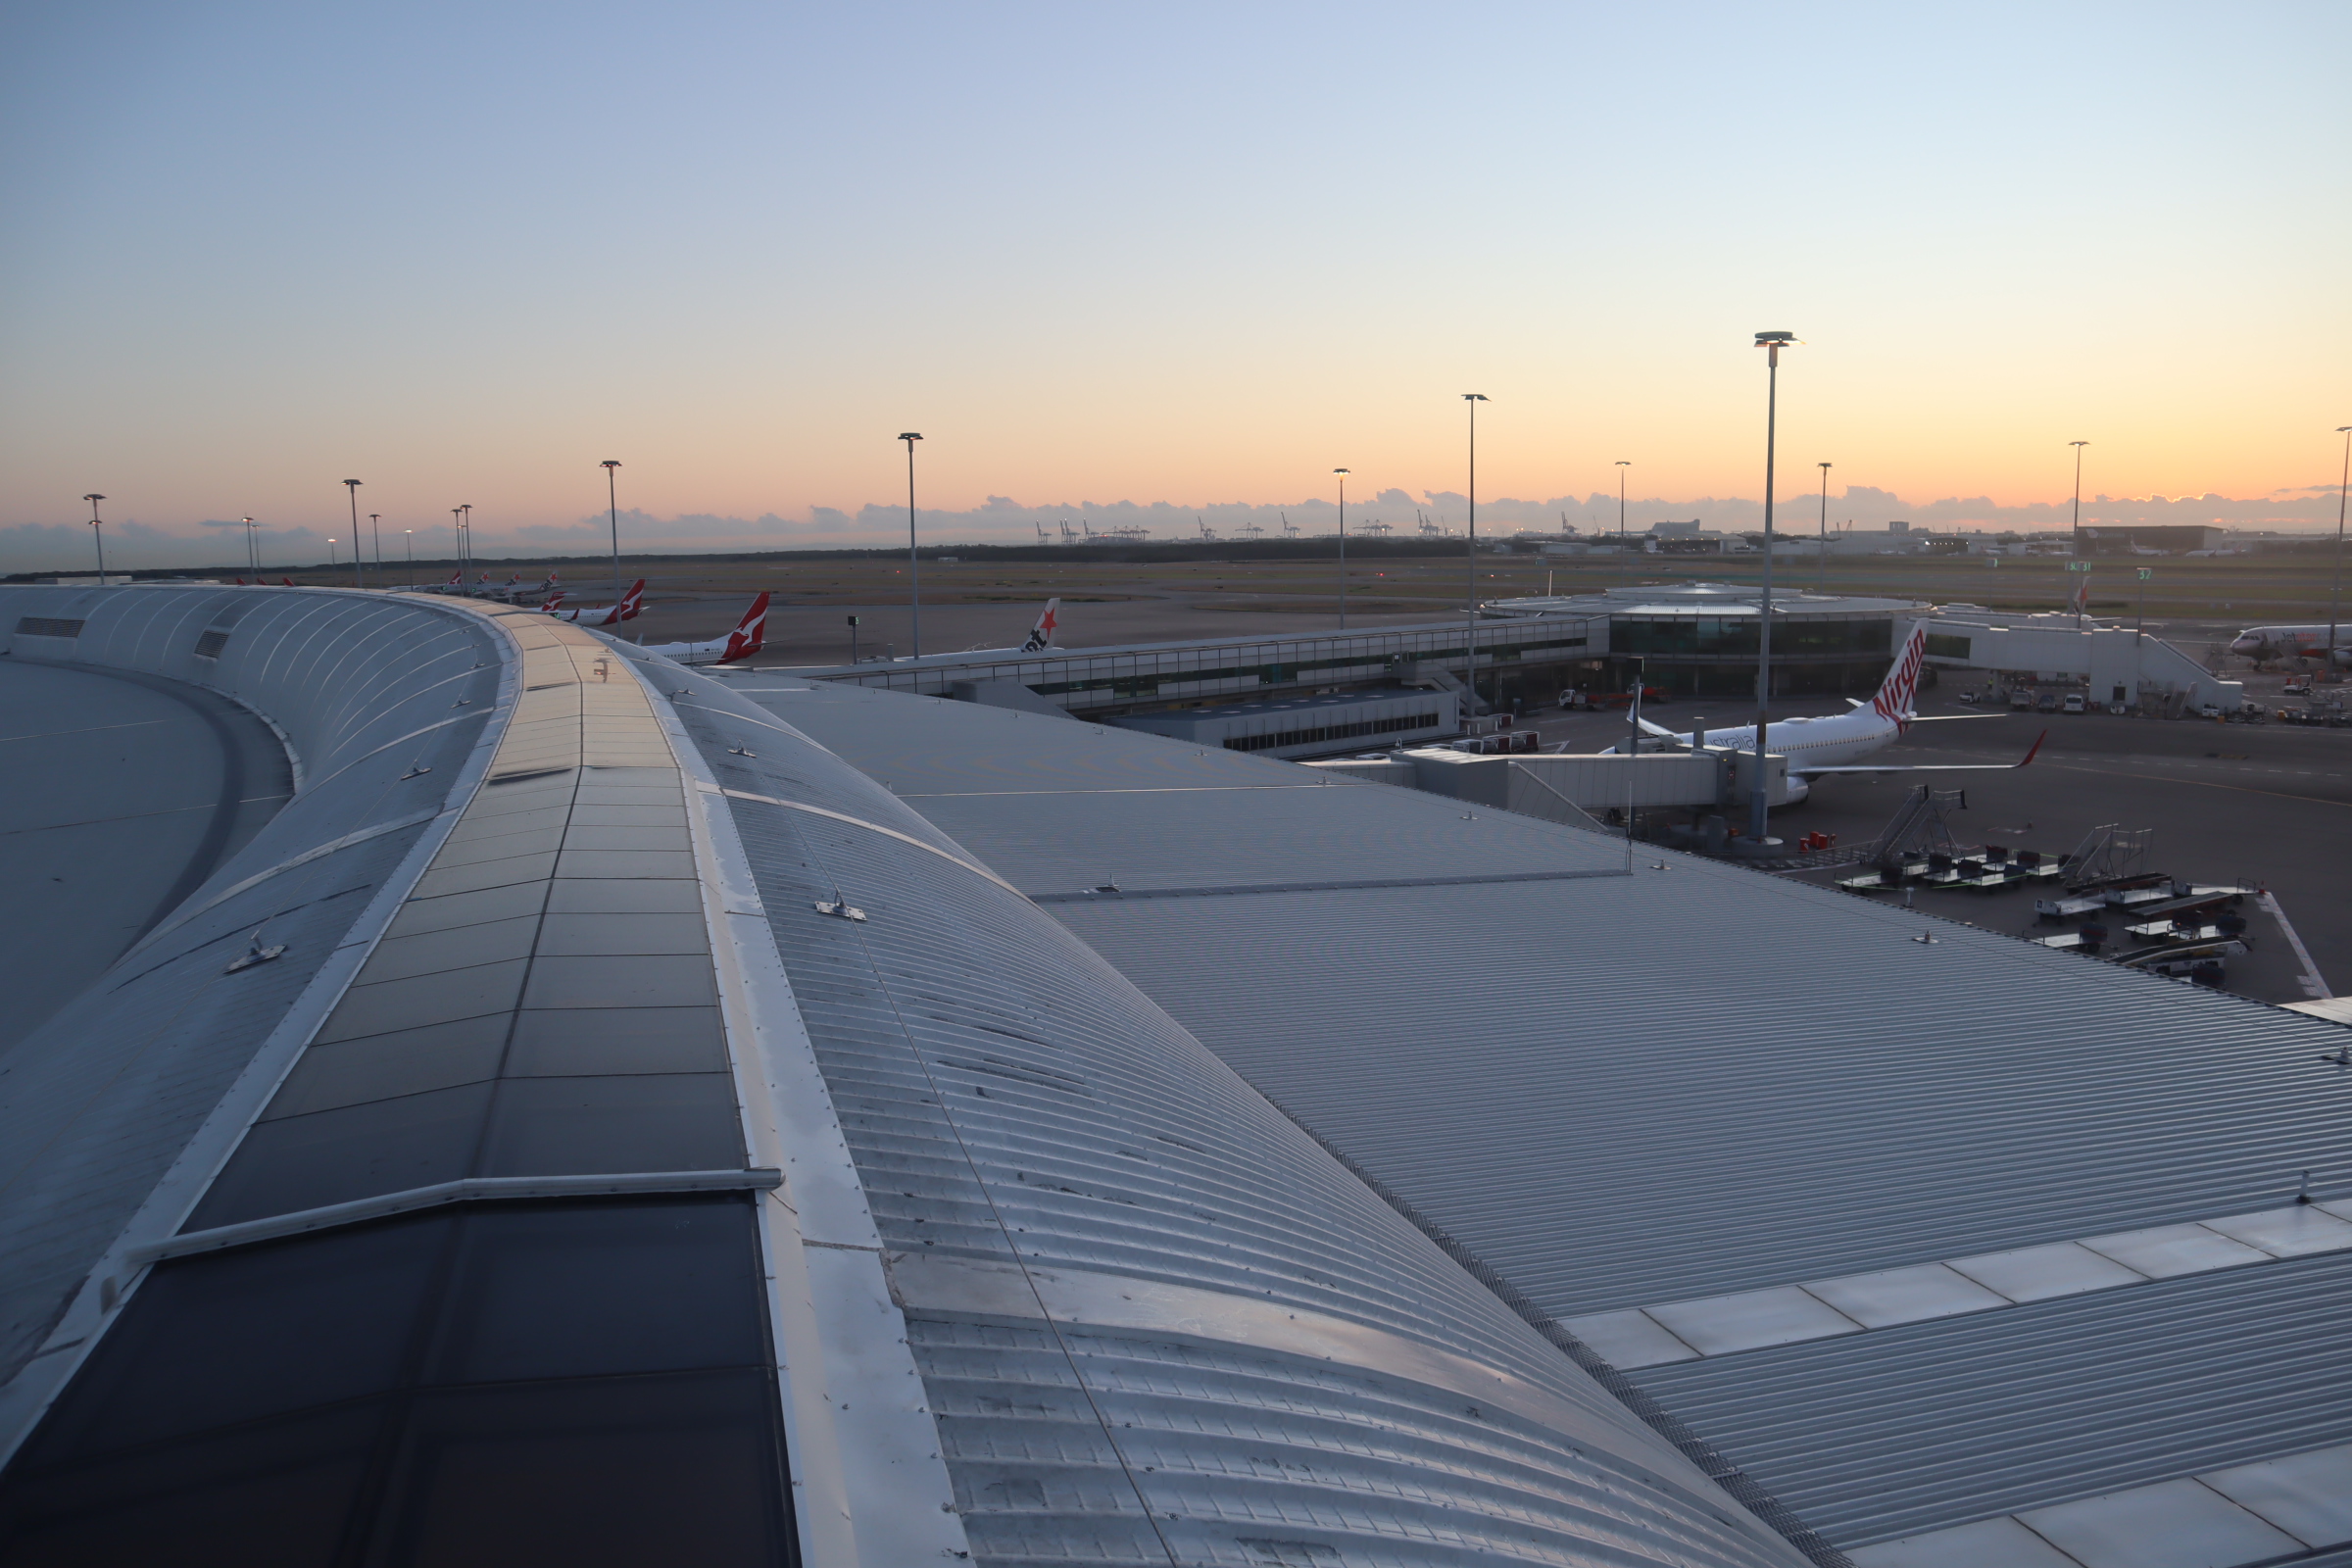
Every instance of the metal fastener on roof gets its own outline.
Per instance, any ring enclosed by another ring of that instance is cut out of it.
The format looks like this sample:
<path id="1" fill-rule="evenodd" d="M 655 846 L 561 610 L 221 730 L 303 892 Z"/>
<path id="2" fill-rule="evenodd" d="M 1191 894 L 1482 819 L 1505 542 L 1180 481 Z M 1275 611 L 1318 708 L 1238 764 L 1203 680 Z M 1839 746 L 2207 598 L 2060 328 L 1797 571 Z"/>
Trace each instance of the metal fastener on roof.
<path id="1" fill-rule="evenodd" d="M 227 974 L 232 974 L 277 958 L 287 950 L 284 944 L 264 947 L 257 932 L 248 951 L 229 964 L 223 972 Z"/>
<path id="2" fill-rule="evenodd" d="M 848 905 L 837 894 L 835 902 L 814 902 L 813 908 L 821 914 L 862 923 L 868 918 L 863 910 Z"/>

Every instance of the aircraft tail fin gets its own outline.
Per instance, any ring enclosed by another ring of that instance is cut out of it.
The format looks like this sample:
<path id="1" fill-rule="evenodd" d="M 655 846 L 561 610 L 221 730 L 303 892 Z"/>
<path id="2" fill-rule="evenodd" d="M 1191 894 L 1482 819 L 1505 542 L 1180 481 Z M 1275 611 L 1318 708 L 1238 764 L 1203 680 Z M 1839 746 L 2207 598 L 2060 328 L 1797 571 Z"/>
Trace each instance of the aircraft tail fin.
<path id="1" fill-rule="evenodd" d="M 1907 719 L 1913 710 L 1925 658 L 1926 622 L 1915 621 L 1908 636 L 1896 655 L 1888 673 L 1868 707 L 1884 718 L 1898 723 Z"/>
<path id="2" fill-rule="evenodd" d="M 1050 600 L 1021 648 L 1021 652 L 1037 652 L 1051 648 L 1057 628 L 1057 610 L 1059 601 L 1057 597 Z"/>
<path id="3" fill-rule="evenodd" d="M 756 655 L 763 646 L 764 622 L 770 601 L 770 594 L 764 591 L 756 598 L 730 635 L 718 662 L 730 662 Z"/>
<path id="4" fill-rule="evenodd" d="M 281 585 L 288 586 L 295 586 L 291 581 L 290 577 L 281 576 Z"/>
<path id="5" fill-rule="evenodd" d="M 637 617 L 641 612 L 646 579 L 638 579 L 623 596 L 617 604 L 613 606 L 599 619 L 598 624 L 612 625 Z"/>

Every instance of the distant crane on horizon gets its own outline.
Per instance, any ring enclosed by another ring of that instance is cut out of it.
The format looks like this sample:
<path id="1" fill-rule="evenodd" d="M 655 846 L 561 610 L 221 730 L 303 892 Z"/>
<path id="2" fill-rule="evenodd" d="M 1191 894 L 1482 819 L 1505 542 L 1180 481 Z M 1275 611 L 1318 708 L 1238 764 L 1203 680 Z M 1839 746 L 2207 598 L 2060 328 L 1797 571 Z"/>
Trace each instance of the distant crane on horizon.
<path id="1" fill-rule="evenodd" d="M 1216 533 L 1207 527 L 1203 518 L 1197 514 L 1196 520 L 1200 539 L 1204 541 L 1214 541 L 1217 537 Z"/>
<path id="2" fill-rule="evenodd" d="M 1260 538 L 1265 531 L 1261 526 L 1252 520 L 1242 527 L 1239 531 L 1243 536 L 1252 540 Z"/>
<path id="3" fill-rule="evenodd" d="M 1298 527 L 1291 522 L 1287 516 L 1287 512 L 1280 514 L 1282 530 L 1284 536 L 1294 538 L 1298 537 L 1300 531 Z"/>
<path id="4" fill-rule="evenodd" d="M 1045 526 L 1042 521 L 1036 521 L 1035 526 L 1039 543 L 1046 544 L 1051 543 Z"/>

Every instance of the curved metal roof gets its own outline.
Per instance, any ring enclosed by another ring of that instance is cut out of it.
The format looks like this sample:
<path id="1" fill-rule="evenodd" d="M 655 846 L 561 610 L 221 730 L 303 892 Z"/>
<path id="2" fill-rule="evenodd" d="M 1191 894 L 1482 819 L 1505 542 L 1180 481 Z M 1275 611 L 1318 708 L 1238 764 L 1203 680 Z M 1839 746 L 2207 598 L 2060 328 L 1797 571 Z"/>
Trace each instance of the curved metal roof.
<path id="1" fill-rule="evenodd" d="M 677 710 L 722 790 L 870 1207 L 976 1558 L 993 1562 L 1466 1563 L 1472 1561 L 1760 1563 L 1803 1560 L 1085 945 L 872 780 L 719 681 L 685 676 Z"/>

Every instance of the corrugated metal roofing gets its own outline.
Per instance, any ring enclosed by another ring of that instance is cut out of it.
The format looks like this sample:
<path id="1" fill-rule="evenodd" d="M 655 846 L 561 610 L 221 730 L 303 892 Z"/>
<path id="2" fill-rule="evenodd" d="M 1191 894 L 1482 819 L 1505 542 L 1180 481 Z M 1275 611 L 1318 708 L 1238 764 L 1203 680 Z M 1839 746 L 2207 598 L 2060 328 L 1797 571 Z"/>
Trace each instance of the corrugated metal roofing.
<path id="1" fill-rule="evenodd" d="M 488 632 L 432 606 L 327 593 L 155 588 L 77 591 L 0 589 L 0 625 L 29 614 L 83 623 L 74 644 L 34 651 L 18 644 L 14 657 L 64 659 L 199 683 L 267 710 L 285 739 L 301 783 L 298 796 L 96 982 L 10 1052 L 0 1083 L 0 1381 L 13 1376 L 51 1331 L 90 1268 L 151 1193 L 442 808 L 489 714 L 501 667 Z M 232 975 L 224 966 L 263 928 L 284 956 Z M 193 654 L 205 628 L 232 627 L 215 659 Z"/>
<path id="2" fill-rule="evenodd" d="M 697 678 L 679 712 L 731 802 L 770 925 L 886 1249 L 931 1262 L 1126 1284 L 1130 1299 L 1167 1291 L 1228 1304 L 1220 1315 L 1117 1327 L 1037 1311 L 958 1310 L 901 1282 L 902 1301 L 976 1553 L 991 1563 L 1464 1564 L 1479 1561 L 1715 1564 L 1800 1560 L 1631 1413 L 1060 925 L 993 880 L 918 848 L 938 831 L 839 760 Z M 1271 1348 L 1247 1327 L 1255 1312 L 1342 1325 L 1356 1347 L 1329 1357 Z M 1494 1397 L 1466 1396 L 1425 1373 L 1436 1360 L 1474 1368 Z M 743 797 L 805 800 L 841 815 L 822 815 Z M 817 911 L 838 896 L 865 915 L 856 922 Z"/>
<path id="3" fill-rule="evenodd" d="M 1846 1546 L 1901 1537 L 1926 1529 L 2352 1441 L 2352 1341 L 2337 1327 L 2352 1290 L 2352 1258 L 2331 1254 L 1820 1343 L 1744 1352 L 1739 1364 L 1695 1362 L 1634 1373 L 1638 1382 L 1752 1472 L 1806 1520 Z"/>
<path id="4" fill-rule="evenodd" d="M 1553 1316 L 1571 1316 L 2275 1206 L 2312 1166 L 2328 1192 L 2352 1186 L 2352 1084 L 2316 1059 L 2339 1035 L 2320 1021 L 1694 858 L 1643 851 L 1633 878 L 1270 893 L 1253 897 L 1056 901 L 1054 912 L 1245 1076 Z M 2117 1301 L 2064 1303 L 1641 1374 L 1667 1405 L 1739 1461 L 1766 1451 L 1772 1475 L 1818 1500 L 1870 1492 L 1872 1432 L 1895 1451 L 1936 1429 L 1933 1354 L 1858 1394 L 1782 1451 L 1709 1426 L 1768 1357 L 1838 1358 L 2002 1329 L 1992 1319 L 2056 1325 L 2015 1351 L 2069 1446 L 2004 1456 L 1998 1430 L 1921 1477 L 1897 1527 L 1841 1510 L 1832 1539 L 1860 1540 L 1964 1520 L 1989 1504 L 1976 1472 L 2063 1489 L 2080 1470 L 2117 1487 L 2207 1467 L 2212 1446 L 2190 1426 L 2138 1423 L 2163 1403 L 2167 1364 L 2132 1353 L 2142 1322 Z M 1215 887 L 1367 875 L 1346 816 L 1419 812 L 1425 826 L 1396 825 L 1407 865 L 1446 835 L 1556 838 L 1563 854 L 1593 853 L 1591 834 L 1493 817 L 1462 823 L 1457 803 L 1364 790 L 1318 796 L 1328 817 L 1268 871 L 1257 793 L 1189 796 L 1206 808 L 1156 818 L 1049 793 L 962 817 L 994 869 L 1024 886 L 1056 886 L 1127 856 Z M 1008 775 L 1135 789 L 1210 766 L 1169 743 L 879 695 L 838 694 L 795 711 L 796 721 L 857 762 L 906 770 L 910 738 L 940 726 L 916 807 L 947 825 L 969 779 Z M 2303 1355 L 2276 1338 L 2233 1364 L 2251 1434 L 2303 1383 Z M 2214 1305 L 2264 1286 L 2224 1275 L 2161 1288 Z M 2327 1423 L 2352 1413 L 2352 1392 L 2321 1391 Z M 2310 1279 L 2323 1261 L 2250 1271 L 2274 1279 Z M 2279 1428 L 2271 1452 L 2317 1443 Z M 1676 1400 L 1703 1387 L 1717 1402 L 1688 1411 Z"/>

